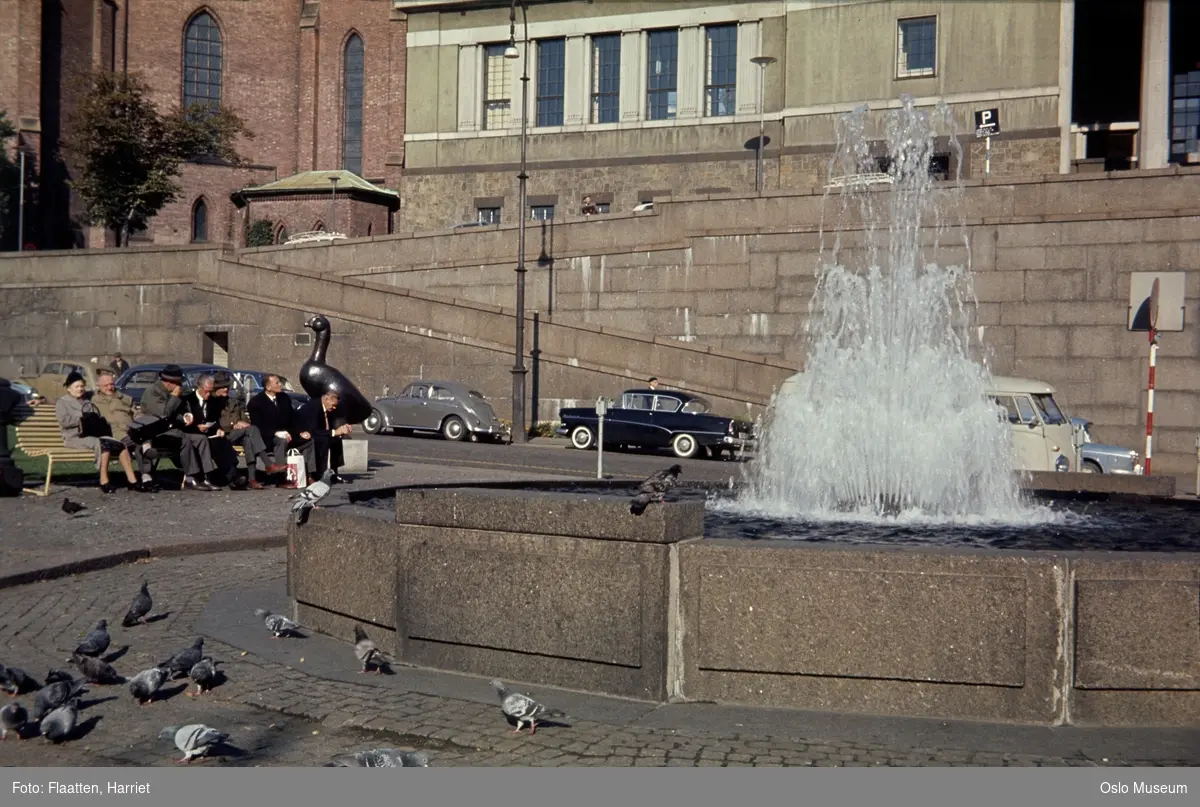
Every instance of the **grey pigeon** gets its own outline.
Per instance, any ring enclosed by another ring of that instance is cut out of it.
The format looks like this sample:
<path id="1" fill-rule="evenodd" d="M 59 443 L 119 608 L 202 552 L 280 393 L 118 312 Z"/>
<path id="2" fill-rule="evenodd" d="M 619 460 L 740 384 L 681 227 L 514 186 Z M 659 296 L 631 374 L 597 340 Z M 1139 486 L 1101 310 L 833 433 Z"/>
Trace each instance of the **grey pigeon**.
<path id="1" fill-rule="evenodd" d="M 355 643 L 354 652 L 362 667 L 359 672 L 364 674 L 373 667 L 376 674 L 381 674 L 384 667 L 388 666 L 392 661 L 390 657 L 377 648 L 374 642 L 370 639 L 361 627 L 355 625 Z"/>
<path id="2" fill-rule="evenodd" d="M 73 655 L 72 660 L 77 666 L 87 682 L 101 684 L 116 684 L 123 683 L 125 679 L 119 675 L 113 666 L 101 659 L 84 656 L 77 653 Z"/>
<path id="3" fill-rule="evenodd" d="M 148 582 L 142 581 L 139 593 L 135 597 L 127 613 L 122 620 L 122 627 L 131 627 L 140 622 L 144 622 L 146 616 L 151 610 L 153 603 L 148 591 Z"/>
<path id="4" fill-rule="evenodd" d="M 363 767 L 367 768 L 396 767 L 429 767 L 429 758 L 427 753 L 423 751 L 404 751 L 392 748 L 379 748 L 337 755 L 332 758 L 330 762 L 325 763 L 324 767 Z"/>
<path id="5" fill-rule="evenodd" d="M 68 680 L 57 680 L 46 685 L 35 694 L 33 720 L 40 721 L 46 714 L 85 692 L 85 683 Z"/>
<path id="6" fill-rule="evenodd" d="M 21 669 L 13 667 L 4 667 L 0 666 L 0 689 L 9 694 L 10 698 L 26 692 L 38 688 L 35 680 Z"/>
<path id="7" fill-rule="evenodd" d="M 173 726 L 166 727 L 160 732 L 159 739 L 173 739 L 177 748 L 186 755 L 177 762 L 188 763 L 194 758 L 206 756 L 212 748 L 228 739 L 228 735 L 217 730 L 202 724 L 190 724 L 181 727 Z"/>
<path id="8" fill-rule="evenodd" d="M 90 657 L 99 657 L 108 649 L 110 642 L 110 637 L 107 630 L 107 621 L 101 618 L 87 635 L 82 643 L 73 652 Z"/>
<path id="9" fill-rule="evenodd" d="M 17 731 L 18 738 L 22 740 L 21 730 L 28 718 L 28 713 L 22 704 L 14 701 L 6 705 L 0 712 L 0 740 L 5 740 L 9 731 Z"/>
<path id="10" fill-rule="evenodd" d="M 40 731 L 43 737 L 56 743 L 67 739 L 75 729 L 78 719 L 78 697 L 76 696 L 47 714 L 40 722 Z"/>
<path id="11" fill-rule="evenodd" d="M 70 683 L 75 679 L 68 671 L 60 669 L 50 669 L 47 674 L 44 680 L 47 686 L 53 683 L 65 681 Z"/>
<path id="12" fill-rule="evenodd" d="M 164 664 L 156 667 L 147 669 L 140 672 L 130 681 L 129 688 L 131 694 L 144 706 L 152 703 L 155 695 L 170 675 L 169 671 Z"/>
<path id="13" fill-rule="evenodd" d="M 651 502 L 662 502 L 666 494 L 676 485 L 678 476 L 682 472 L 682 468 L 678 463 L 666 469 L 657 472 L 641 483 L 630 506 L 630 512 L 634 515 L 641 515 Z"/>
<path id="14" fill-rule="evenodd" d="M 203 647 L 204 641 L 203 637 L 197 637 L 192 646 L 181 651 L 165 661 L 160 662 L 158 666 L 165 666 L 173 677 L 181 674 L 186 675 L 196 663 L 200 661 L 203 656 Z"/>
<path id="15" fill-rule="evenodd" d="M 559 718 L 563 719 L 568 718 L 566 714 L 559 710 L 549 708 L 530 697 L 519 693 L 511 693 L 503 682 L 496 678 L 490 682 L 501 700 L 502 710 L 504 714 L 513 718 L 517 721 L 517 728 L 511 733 L 519 733 L 524 723 L 530 724 L 530 735 L 534 734 L 537 722 L 543 722 L 547 719 Z"/>
<path id="16" fill-rule="evenodd" d="M 197 686 L 197 693 L 186 693 L 190 696 L 197 696 L 211 690 L 216 680 L 216 665 L 220 663 L 215 661 L 210 657 L 205 657 L 189 670 L 189 676 Z"/>
<path id="17" fill-rule="evenodd" d="M 327 469 L 322 475 L 320 479 L 293 496 L 289 497 L 289 500 L 295 500 L 291 508 L 296 524 L 303 524 L 307 519 L 309 511 L 318 505 L 330 492 L 333 475 L 332 469 Z"/>
<path id="18" fill-rule="evenodd" d="M 275 638 L 279 638 L 285 636 L 290 635 L 295 631 L 300 628 L 300 625 L 292 620 L 282 615 L 273 613 L 264 608 L 259 608 L 254 611 L 255 616 L 263 619 L 267 629 L 273 633 Z"/>

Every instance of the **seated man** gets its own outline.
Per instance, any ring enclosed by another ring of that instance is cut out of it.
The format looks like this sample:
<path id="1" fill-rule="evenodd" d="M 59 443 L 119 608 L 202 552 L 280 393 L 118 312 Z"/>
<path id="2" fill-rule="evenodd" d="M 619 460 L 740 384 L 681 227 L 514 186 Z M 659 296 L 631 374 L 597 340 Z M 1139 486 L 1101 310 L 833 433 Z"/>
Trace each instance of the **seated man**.
<path id="1" fill-rule="evenodd" d="M 284 391 L 279 375 L 270 374 L 264 377 L 264 390 L 251 398 L 247 404 L 247 411 L 252 430 L 257 434 L 259 442 L 265 447 L 270 446 L 273 451 L 273 462 L 267 465 L 263 471 L 267 476 L 287 471 L 287 451 L 298 434 L 294 425 L 295 411 L 289 396 Z"/>
<path id="2" fill-rule="evenodd" d="M 334 481 L 342 481 L 336 473 L 343 463 L 342 438 L 353 430 L 349 424 L 330 427 L 339 399 L 338 393 L 327 392 L 318 399 L 312 399 L 299 410 L 299 440 L 296 446 L 303 451 L 308 475 L 307 483 L 311 484 L 321 477 L 328 467 L 334 471 Z"/>
<path id="3" fill-rule="evenodd" d="M 128 395 L 115 390 L 115 375 L 111 370 L 101 369 L 96 373 L 97 387 L 91 398 L 92 403 L 111 427 L 112 436 L 117 439 L 124 439 L 133 423 L 135 403 Z M 155 452 L 147 445 L 131 443 L 131 457 L 139 472 L 143 486 L 158 490 L 149 471 L 149 466 Z"/>
<path id="4" fill-rule="evenodd" d="M 249 488 L 257 490 L 265 489 L 263 485 L 255 479 L 256 461 L 261 460 L 265 468 L 272 468 L 273 461 L 259 432 L 252 427 L 246 407 L 240 396 L 230 396 L 231 381 L 228 377 L 222 376 L 216 380 L 213 395 L 214 400 L 219 410 L 219 433 L 226 439 L 220 444 L 241 445 L 246 463 L 246 476 L 249 480 Z M 236 465 L 236 454 L 233 461 Z"/>
<path id="5" fill-rule="evenodd" d="M 197 379 L 195 390 L 183 399 L 186 410 L 192 414 L 192 423 L 184 427 L 183 432 L 203 435 L 209 442 L 210 452 L 217 467 L 218 479 L 218 486 L 228 485 L 238 490 L 246 486 L 246 478 L 238 474 L 238 459 L 230 442 L 220 427 L 221 402 L 212 396 L 217 382 L 212 374 L 204 374 Z"/>
<path id="6" fill-rule="evenodd" d="M 145 391 L 140 402 L 143 414 L 168 421 L 170 428 L 153 439 L 154 446 L 172 454 L 178 454 L 185 474 L 185 483 L 191 490 L 212 491 L 218 489 L 207 478 L 218 470 L 212 458 L 208 438 L 197 431 L 183 432 L 183 428 L 192 426 L 195 416 L 185 408 L 182 396 L 183 370 L 177 365 L 171 364 L 165 366 L 159 375 L 159 380 Z"/>

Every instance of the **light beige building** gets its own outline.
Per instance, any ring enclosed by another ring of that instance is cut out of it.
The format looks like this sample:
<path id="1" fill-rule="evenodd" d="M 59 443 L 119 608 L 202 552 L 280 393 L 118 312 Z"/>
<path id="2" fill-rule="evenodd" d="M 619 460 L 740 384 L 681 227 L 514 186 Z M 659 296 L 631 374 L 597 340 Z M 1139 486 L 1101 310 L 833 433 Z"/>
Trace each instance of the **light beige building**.
<path id="1" fill-rule="evenodd" d="M 432 0 L 395 0 L 408 19 L 406 127 L 400 230 L 436 229 L 468 222 L 512 221 L 517 214 L 523 71 L 527 114 L 528 215 L 534 219 L 580 215 L 587 196 L 597 212 L 632 209 L 661 195 L 756 192 L 759 126 L 766 131 L 762 183 L 766 191 L 823 185 L 839 115 L 867 103 L 875 136 L 882 136 L 882 116 L 907 93 L 925 107 L 945 100 L 954 112 L 962 157 L 943 138 L 932 171 L 975 178 L 984 176 L 986 141 L 976 136 L 976 113 L 996 109 L 1000 123 L 987 160 L 991 177 L 1155 167 L 1200 160 L 1200 39 L 1182 34 L 1200 25 L 1200 3 L 1182 0 L 1147 0 L 1116 3 L 1069 0 L 749 0 L 723 3 L 698 0 Z M 751 60 L 762 55 L 776 60 L 763 66 Z"/>

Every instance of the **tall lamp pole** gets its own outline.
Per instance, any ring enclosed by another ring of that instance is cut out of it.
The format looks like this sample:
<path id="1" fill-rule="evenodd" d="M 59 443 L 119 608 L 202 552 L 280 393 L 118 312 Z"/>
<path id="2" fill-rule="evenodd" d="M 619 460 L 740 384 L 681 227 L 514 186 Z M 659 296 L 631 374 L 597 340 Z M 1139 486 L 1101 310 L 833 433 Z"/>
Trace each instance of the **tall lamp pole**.
<path id="1" fill-rule="evenodd" d="M 761 55 L 751 58 L 751 62 L 759 67 L 760 71 L 759 92 L 758 104 L 760 112 L 760 132 L 757 144 L 756 185 L 756 192 L 759 196 L 763 193 L 765 182 L 764 157 L 765 122 L 764 94 L 765 80 L 765 68 L 778 60 L 774 57 Z"/>
<path id="2" fill-rule="evenodd" d="M 525 380 L 526 370 L 524 358 L 526 211 L 526 188 L 528 175 L 526 169 L 527 145 L 527 103 L 529 38 L 526 5 L 521 1 L 521 8 L 524 31 L 524 48 L 519 50 L 516 44 L 515 33 L 517 0 L 512 0 L 510 11 L 510 40 L 504 52 L 505 59 L 523 58 L 521 82 L 521 117 L 519 191 L 518 215 L 519 219 L 516 300 L 515 361 L 512 371 L 512 441 L 527 442 L 525 403 Z"/>

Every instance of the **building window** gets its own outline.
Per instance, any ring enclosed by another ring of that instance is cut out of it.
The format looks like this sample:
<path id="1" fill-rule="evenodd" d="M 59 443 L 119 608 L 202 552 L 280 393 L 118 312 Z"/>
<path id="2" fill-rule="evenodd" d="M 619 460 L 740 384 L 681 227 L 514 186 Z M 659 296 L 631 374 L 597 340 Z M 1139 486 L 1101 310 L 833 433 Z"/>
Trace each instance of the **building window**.
<path id="1" fill-rule="evenodd" d="M 1178 74 L 1173 75 L 1173 83 L 1171 121 L 1171 139 L 1169 162 L 1174 163 L 1193 164 L 1200 161 L 1200 69 Z"/>
<path id="2" fill-rule="evenodd" d="M 706 27 L 705 116 L 730 116 L 736 114 L 735 97 L 737 62 L 737 25 L 721 25 Z"/>
<path id="3" fill-rule="evenodd" d="M 353 34 L 345 45 L 343 83 L 344 112 L 343 135 L 343 169 L 362 176 L 363 138 L 364 75 L 364 43 L 359 35 Z"/>
<path id="4" fill-rule="evenodd" d="M 501 220 L 501 208 L 497 207 L 481 207 L 477 209 L 477 219 L 480 224 L 489 225 L 500 224 Z"/>
<path id="5" fill-rule="evenodd" d="M 208 228 L 207 205 L 202 197 L 195 202 L 192 213 L 192 227 L 191 240 L 194 242 L 204 242 L 208 241 Z"/>
<path id="6" fill-rule="evenodd" d="M 512 119 L 512 85 L 510 61 L 504 57 L 505 44 L 485 45 L 485 93 L 484 128 L 490 130 L 510 128 Z"/>
<path id="7" fill-rule="evenodd" d="M 934 75 L 936 66 L 936 16 L 898 20 L 897 74 L 898 78 Z"/>
<path id="8" fill-rule="evenodd" d="M 201 12 L 192 18 L 186 26 L 184 49 L 183 103 L 185 108 L 197 104 L 215 107 L 220 106 L 222 83 L 222 41 L 220 32 L 213 17 L 206 12 Z"/>
<path id="9" fill-rule="evenodd" d="M 564 119 L 564 103 L 565 39 L 540 40 L 537 44 L 537 73 L 536 126 L 562 126 Z"/>
<path id="10" fill-rule="evenodd" d="M 289 237 L 288 228 L 284 225 L 280 225 L 277 230 L 275 235 L 274 242 L 276 244 L 285 244 Z"/>
<path id="11" fill-rule="evenodd" d="M 591 123 L 617 123 L 619 118 L 621 52 L 621 34 L 606 34 L 592 37 L 591 80 Z"/>
<path id="12" fill-rule="evenodd" d="M 539 221 L 546 221 L 554 218 L 555 205 L 535 205 L 530 207 L 530 211 L 531 219 Z"/>
<path id="13" fill-rule="evenodd" d="M 649 31 L 648 61 L 647 118 L 651 120 L 667 120 L 676 118 L 677 102 L 677 73 L 678 29 Z"/>
<path id="14" fill-rule="evenodd" d="M 102 5 L 101 34 L 101 51 L 103 58 L 104 69 L 110 72 L 116 72 L 116 50 L 117 18 L 118 10 L 116 4 L 110 0 L 106 0 Z"/>

